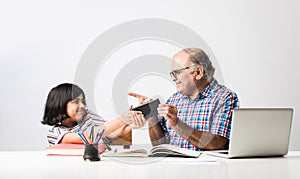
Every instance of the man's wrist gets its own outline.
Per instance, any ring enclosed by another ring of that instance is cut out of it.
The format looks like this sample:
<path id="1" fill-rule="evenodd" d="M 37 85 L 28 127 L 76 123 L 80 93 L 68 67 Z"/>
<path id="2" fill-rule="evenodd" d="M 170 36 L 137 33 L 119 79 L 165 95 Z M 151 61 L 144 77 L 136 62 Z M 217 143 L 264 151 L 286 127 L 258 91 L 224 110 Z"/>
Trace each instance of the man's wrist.
<path id="1" fill-rule="evenodd" d="M 188 139 L 192 133 L 194 129 L 182 121 L 178 119 L 176 124 L 174 128 L 175 131 L 181 136 L 186 139 Z"/>
<path id="2" fill-rule="evenodd" d="M 150 117 L 145 120 L 148 121 L 149 125 L 149 127 L 156 125 L 158 122 L 159 124 L 159 121 L 157 117 L 155 116 L 151 117 Z"/>

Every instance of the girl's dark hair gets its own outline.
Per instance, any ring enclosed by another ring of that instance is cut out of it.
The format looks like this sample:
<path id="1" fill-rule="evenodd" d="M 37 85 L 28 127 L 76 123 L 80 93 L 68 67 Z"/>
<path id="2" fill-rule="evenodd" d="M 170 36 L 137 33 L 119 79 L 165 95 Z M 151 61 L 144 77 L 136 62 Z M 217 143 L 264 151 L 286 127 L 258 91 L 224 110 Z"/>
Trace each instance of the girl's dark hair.
<path id="1" fill-rule="evenodd" d="M 52 126 L 61 123 L 62 120 L 68 118 L 67 111 L 66 113 L 67 103 L 70 101 L 77 98 L 78 96 L 82 94 L 83 96 L 83 102 L 86 106 L 85 101 L 85 95 L 82 89 L 76 85 L 68 83 L 63 83 L 51 89 L 51 91 L 49 92 L 45 106 L 45 109 L 43 119 L 40 123 L 50 125 Z"/>

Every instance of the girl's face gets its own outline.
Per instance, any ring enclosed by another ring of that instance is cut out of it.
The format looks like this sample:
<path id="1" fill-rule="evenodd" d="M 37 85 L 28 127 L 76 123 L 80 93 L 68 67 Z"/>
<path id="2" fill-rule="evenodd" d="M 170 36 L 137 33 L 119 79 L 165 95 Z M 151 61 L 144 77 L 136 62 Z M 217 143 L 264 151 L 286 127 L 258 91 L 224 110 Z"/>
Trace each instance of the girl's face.
<path id="1" fill-rule="evenodd" d="M 86 107 L 84 103 L 83 95 L 82 94 L 77 97 L 77 98 L 72 100 L 67 103 L 67 108 L 66 110 L 68 115 L 72 121 L 77 122 L 83 119 L 83 115 L 84 117 Z"/>

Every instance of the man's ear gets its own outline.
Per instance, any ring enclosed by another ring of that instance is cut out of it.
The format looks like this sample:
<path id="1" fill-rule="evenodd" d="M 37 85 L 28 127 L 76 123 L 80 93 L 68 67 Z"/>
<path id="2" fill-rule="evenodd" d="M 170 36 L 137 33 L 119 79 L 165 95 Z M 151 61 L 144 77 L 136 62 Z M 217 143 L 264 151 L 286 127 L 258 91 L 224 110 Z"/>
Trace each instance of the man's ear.
<path id="1" fill-rule="evenodd" d="M 199 80 L 204 76 L 204 71 L 202 67 L 203 66 L 199 66 L 196 70 L 196 71 L 197 74 L 196 79 L 200 79 Z"/>

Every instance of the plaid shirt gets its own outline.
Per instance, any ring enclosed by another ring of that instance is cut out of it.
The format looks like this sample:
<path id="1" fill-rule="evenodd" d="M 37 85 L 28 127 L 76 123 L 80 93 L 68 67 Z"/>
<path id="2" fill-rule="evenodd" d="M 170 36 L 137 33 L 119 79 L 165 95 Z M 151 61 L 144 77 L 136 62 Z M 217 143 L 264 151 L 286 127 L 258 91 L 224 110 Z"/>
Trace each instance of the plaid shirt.
<path id="1" fill-rule="evenodd" d="M 174 94 L 168 99 L 166 103 L 172 105 L 176 106 L 178 110 L 178 119 L 182 121 L 192 127 L 200 131 L 210 132 L 211 134 L 215 134 L 229 139 L 231 126 L 232 113 L 233 109 L 240 107 L 237 95 L 232 91 L 224 86 L 219 84 L 215 78 L 210 84 L 201 91 L 195 99 L 196 100 L 191 100 L 189 97 L 185 96 L 178 92 Z M 185 148 L 195 150 L 201 150 L 182 137 L 172 128 L 166 125 L 166 120 L 161 117 L 160 121 L 165 131 L 165 136 L 168 136 L 170 139 L 170 143 Z"/>

